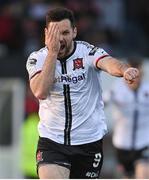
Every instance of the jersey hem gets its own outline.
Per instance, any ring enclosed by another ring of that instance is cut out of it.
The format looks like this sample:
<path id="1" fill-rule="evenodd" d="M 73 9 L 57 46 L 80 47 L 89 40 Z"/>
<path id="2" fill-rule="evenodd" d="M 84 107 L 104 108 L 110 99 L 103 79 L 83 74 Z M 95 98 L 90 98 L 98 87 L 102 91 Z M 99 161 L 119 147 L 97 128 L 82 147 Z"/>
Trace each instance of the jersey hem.
<path id="1" fill-rule="evenodd" d="M 99 140 L 103 139 L 103 138 L 107 133 L 107 131 L 104 135 L 100 136 L 97 137 L 93 139 L 87 140 L 76 142 L 71 142 L 72 147 L 74 145 L 81 145 L 95 142 Z M 51 137 L 43 136 L 45 135 L 40 135 L 40 137 L 45 138 L 47 138 L 55 142 L 60 144 L 64 144 L 64 140 L 63 142 L 58 140 L 59 139 L 55 139 Z"/>

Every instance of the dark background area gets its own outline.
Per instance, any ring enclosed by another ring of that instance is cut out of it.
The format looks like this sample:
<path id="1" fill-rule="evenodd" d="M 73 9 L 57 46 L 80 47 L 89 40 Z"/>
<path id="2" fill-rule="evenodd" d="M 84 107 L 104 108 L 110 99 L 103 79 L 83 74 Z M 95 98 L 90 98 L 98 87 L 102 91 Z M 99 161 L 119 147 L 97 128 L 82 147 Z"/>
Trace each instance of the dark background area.
<path id="1" fill-rule="evenodd" d="M 149 0 L 76 0 L 28 0 L 24 1 L 16 0 L 1 0 L 0 3 L 0 77 L 19 77 L 27 81 L 28 77 L 25 66 L 27 58 L 32 51 L 40 49 L 44 44 L 44 38 L 45 16 L 47 9 L 59 6 L 64 6 L 73 10 L 76 17 L 76 22 L 78 29 L 78 35 L 76 39 L 88 41 L 93 44 L 103 48 L 112 55 L 116 57 L 126 57 L 132 55 L 138 55 L 144 57 L 149 57 L 149 44 L 148 46 L 149 38 Z"/>

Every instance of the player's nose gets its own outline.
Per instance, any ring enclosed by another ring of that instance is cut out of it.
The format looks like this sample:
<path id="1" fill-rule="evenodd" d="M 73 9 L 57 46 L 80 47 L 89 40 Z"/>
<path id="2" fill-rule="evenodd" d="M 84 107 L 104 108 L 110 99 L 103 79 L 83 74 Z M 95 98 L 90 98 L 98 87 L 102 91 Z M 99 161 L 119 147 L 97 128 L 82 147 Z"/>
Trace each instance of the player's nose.
<path id="1" fill-rule="evenodd" d="M 60 42 L 63 41 L 64 38 L 63 35 L 60 35 Z"/>

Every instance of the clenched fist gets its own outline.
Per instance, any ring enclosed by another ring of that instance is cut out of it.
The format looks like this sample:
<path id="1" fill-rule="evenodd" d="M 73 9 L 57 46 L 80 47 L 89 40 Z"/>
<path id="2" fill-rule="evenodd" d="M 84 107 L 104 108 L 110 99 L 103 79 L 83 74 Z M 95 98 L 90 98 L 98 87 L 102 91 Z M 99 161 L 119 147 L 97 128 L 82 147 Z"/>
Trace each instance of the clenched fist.
<path id="1" fill-rule="evenodd" d="M 123 76 L 127 83 L 131 84 L 131 83 L 135 82 L 137 78 L 138 78 L 140 74 L 138 69 L 131 67 L 130 67 L 124 72 Z"/>

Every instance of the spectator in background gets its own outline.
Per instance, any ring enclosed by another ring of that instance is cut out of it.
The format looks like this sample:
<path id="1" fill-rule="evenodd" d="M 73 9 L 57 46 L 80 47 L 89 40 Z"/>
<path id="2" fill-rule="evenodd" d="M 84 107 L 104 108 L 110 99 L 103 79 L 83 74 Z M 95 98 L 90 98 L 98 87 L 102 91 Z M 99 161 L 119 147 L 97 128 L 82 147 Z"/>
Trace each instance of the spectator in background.
<path id="1" fill-rule="evenodd" d="M 86 37 L 87 35 L 90 36 L 90 34 L 98 27 L 94 24 L 97 24 L 97 21 L 100 15 L 100 10 L 99 12 L 98 6 L 96 6 L 95 0 L 90 1 L 90 0 L 71 0 L 66 0 L 66 7 L 67 7 L 75 12 L 75 16 L 77 25 L 78 31 L 79 32 L 77 36 L 78 39 L 87 40 Z"/>
<path id="2" fill-rule="evenodd" d="M 104 31 L 105 32 L 107 37 L 107 41 L 112 48 L 118 49 L 117 53 L 119 53 L 121 44 L 121 40 L 123 37 L 123 33 L 125 25 L 125 16 L 124 1 L 122 0 L 95 0 L 96 5 L 100 11 L 100 16 L 98 16 L 98 20 L 96 26 L 100 27 L 102 31 Z"/>
<path id="3" fill-rule="evenodd" d="M 38 113 L 37 112 L 33 112 L 29 114 L 25 120 L 22 126 L 21 133 L 21 170 L 25 179 L 33 179 L 38 178 L 36 170 L 36 157 L 35 157 L 37 145 L 38 139 L 39 137 L 37 129 L 37 125 L 39 121 Z"/>
<path id="4" fill-rule="evenodd" d="M 12 12 L 11 5 L 5 5 L 1 7 L 0 8 L 0 46 L 4 48 L 7 53 L 9 53 L 16 48 L 17 44 L 18 40 L 17 42 L 16 35 L 16 24 L 17 22 L 15 17 L 14 19 Z"/>
<path id="5" fill-rule="evenodd" d="M 118 162 L 118 168 L 122 175 L 121 179 L 122 178 L 128 178 L 145 179 L 149 178 L 149 108 L 148 110 L 149 104 L 149 83 L 143 81 L 142 59 L 133 57 L 133 58 L 128 59 L 128 63 L 132 66 L 137 68 L 141 71 L 141 76 L 137 78 L 137 82 L 133 84 L 129 84 L 123 79 L 118 79 L 114 86 L 110 91 L 104 94 L 105 105 L 111 100 L 114 105 L 114 109 L 112 110 L 113 114 L 114 123 L 113 128 L 113 144 L 116 151 L 116 155 Z"/>
<path id="6" fill-rule="evenodd" d="M 26 117 L 32 113 L 38 112 L 38 107 L 39 109 L 38 105 L 38 101 L 37 100 L 32 93 L 32 92 L 29 86 L 27 84 L 26 92 L 25 107 L 25 115 Z"/>
<path id="7" fill-rule="evenodd" d="M 27 18 L 22 21 L 23 38 L 24 42 L 23 44 L 24 52 L 25 57 L 34 50 L 37 50 L 41 45 L 41 40 L 39 35 L 40 33 L 39 26 L 38 22 L 30 18 Z"/>
<path id="8" fill-rule="evenodd" d="M 26 92 L 25 111 L 25 119 L 22 125 L 21 134 L 21 163 L 20 167 L 22 172 L 25 179 L 33 179 L 38 178 L 36 170 L 36 156 L 35 158 L 37 144 L 39 135 L 38 136 L 37 125 L 39 121 L 38 110 L 38 103 L 34 96 L 33 95 L 29 87 L 27 86 Z"/>
<path id="9" fill-rule="evenodd" d="M 7 53 L 11 53 L 11 54 L 15 52 L 16 53 L 21 50 L 22 50 L 22 34 L 21 23 L 23 12 L 23 8 L 21 3 L 15 3 L 9 2 L 11 3 L 5 4 L 2 6 L 0 6 L 0 45 L 4 45 L 7 50 Z"/>

